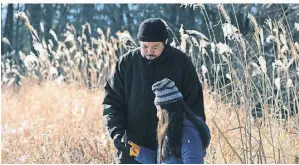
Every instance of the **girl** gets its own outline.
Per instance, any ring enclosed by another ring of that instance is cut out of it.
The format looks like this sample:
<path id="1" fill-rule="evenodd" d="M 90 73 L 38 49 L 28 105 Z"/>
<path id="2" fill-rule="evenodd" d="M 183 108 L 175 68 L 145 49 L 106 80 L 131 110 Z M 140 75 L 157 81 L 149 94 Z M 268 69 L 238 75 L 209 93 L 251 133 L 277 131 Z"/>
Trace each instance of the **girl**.
<path id="1" fill-rule="evenodd" d="M 173 164 L 171 163 L 180 164 L 195 164 L 204 163 L 203 159 L 206 153 L 206 149 L 210 140 L 210 133 L 208 128 L 203 119 L 194 115 L 187 107 L 180 92 L 176 87 L 174 82 L 166 78 L 152 85 L 152 89 L 156 96 L 154 102 L 157 109 L 157 116 L 159 119 L 157 133 L 158 147 L 156 151 L 138 145 L 132 142 L 128 142 L 131 146 L 130 151 L 130 155 L 135 157 L 135 159 L 141 163 L 151 164 L 160 163 Z"/>

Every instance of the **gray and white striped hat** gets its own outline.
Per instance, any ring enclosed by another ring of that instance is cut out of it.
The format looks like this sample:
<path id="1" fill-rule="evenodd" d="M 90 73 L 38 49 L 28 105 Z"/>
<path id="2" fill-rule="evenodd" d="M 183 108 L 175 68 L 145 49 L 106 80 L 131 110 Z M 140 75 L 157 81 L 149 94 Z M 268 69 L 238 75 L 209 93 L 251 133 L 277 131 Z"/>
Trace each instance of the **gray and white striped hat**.
<path id="1" fill-rule="evenodd" d="M 172 103 L 183 99 L 183 97 L 181 93 L 175 85 L 175 83 L 171 80 L 167 78 L 165 78 L 162 80 L 157 82 L 152 85 L 152 90 L 155 94 L 156 98 L 155 96 L 154 104 L 156 105 L 160 105 Z"/>

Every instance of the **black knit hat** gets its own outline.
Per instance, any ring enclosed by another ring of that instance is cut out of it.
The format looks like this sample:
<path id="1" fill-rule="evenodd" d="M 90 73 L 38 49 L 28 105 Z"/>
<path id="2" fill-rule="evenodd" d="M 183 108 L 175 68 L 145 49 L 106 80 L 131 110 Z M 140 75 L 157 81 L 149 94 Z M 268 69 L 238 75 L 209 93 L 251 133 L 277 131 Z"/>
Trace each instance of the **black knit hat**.
<path id="1" fill-rule="evenodd" d="M 159 18 L 150 18 L 145 20 L 140 24 L 139 29 L 137 36 L 139 41 L 152 42 L 165 42 L 168 37 L 168 34 L 167 29 L 163 21 Z"/>

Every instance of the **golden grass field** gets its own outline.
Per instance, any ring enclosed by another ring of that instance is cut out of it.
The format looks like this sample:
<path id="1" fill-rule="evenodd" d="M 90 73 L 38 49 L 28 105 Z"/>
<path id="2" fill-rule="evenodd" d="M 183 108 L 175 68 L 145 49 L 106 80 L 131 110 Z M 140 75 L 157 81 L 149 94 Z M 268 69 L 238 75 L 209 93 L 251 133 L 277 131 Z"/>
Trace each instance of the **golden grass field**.
<path id="1" fill-rule="evenodd" d="M 116 33 L 118 39 L 111 37 L 109 29 L 103 30 L 98 27 L 96 37 L 87 32 L 76 37 L 77 31 L 90 31 L 91 27 L 89 23 L 82 25 L 82 29 L 75 29 L 73 25 L 66 25 L 65 38 L 58 38 L 53 30 L 51 34 L 55 39 L 47 45 L 44 37 L 36 32 L 25 13 L 19 12 L 15 15 L 23 20 L 32 36 L 33 46 L 37 53 L 21 52 L 1 55 L 1 163 L 114 163 L 114 146 L 106 131 L 102 117 L 103 85 L 115 66 L 118 56 L 138 46 L 128 31 Z M 190 57 L 197 70 L 204 87 L 205 111 L 208 125 L 211 131 L 212 139 L 205 158 L 205 162 L 210 164 L 219 163 L 299 163 L 299 114 L 291 115 L 291 108 L 297 110 L 299 97 L 298 89 L 299 67 L 299 43 L 291 35 L 299 32 L 299 22 L 287 22 L 294 25 L 293 29 L 281 21 L 270 18 L 259 22 L 249 13 L 248 18 L 255 29 L 248 36 L 243 35 L 237 27 L 231 23 L 231 19 L 222 4 L 218 4 L 219 13 L 225 18 L 220 24 L 224 37 L 229 42 L 216 41 L 213 30 L 207 36 L 199 31 L 180 28 L 180 42 L 171 42 L 172 46 L 177 47 Z M 251 112 L 257 103 L 261 103 L 262 118 L 253 119 Z M 14 60 L 19 58 L 25 66 L 19 66 Z M 281 116 L 284 109 L 287 114 L 288 121 Z M 200 4 L 200 10 L 205 13 L 205 6 Z M 213 29 L 211 24 L 207 22 L 207 29 Z M 9 45 L 8 39 L 2 38 L 3 42 Z M 87 42 L 88 36 L 92 42 Z M 209 18 L 204 15 L 205 20 Z M 53 43 L 57 44 L 56 48 Z"/>
<path id="2" fill-rule="evenodd" d="M 103 92 L 102 88 L 92 91 L 76 84 L 59 84 L 54 81 L 49 81 L 39 85 L 35 82 L 31 80 L 26 80 L 18 91 L 8 88 L 2 88 L 1 107 L 1 163 L 48 163 L 113 163 L 114 150 L 113 145 L 106 133 L 106 129 L 102 118 L 102 106 Z M 269 121 L 270 124 L 258 124 L 258 121 L 246 121 L 246 116 L 242 111 L 226 105 L 217 104 L 213 99 L 213 95 L 207 88 L 204 91 L 207 122 L 211 130 L 212 136 L 211 144 L 207 150 L 206 163 L 275 163 L 297 163 L 299 154 L 299 146 L 298 119 L 294 118 L 290 120 L 290 128 L 287 132 L 279 122 L 274 120 Z M 249 124 L 251 128 L 251 136 L 246 133 L 244 127 L 248 127 Z"/>

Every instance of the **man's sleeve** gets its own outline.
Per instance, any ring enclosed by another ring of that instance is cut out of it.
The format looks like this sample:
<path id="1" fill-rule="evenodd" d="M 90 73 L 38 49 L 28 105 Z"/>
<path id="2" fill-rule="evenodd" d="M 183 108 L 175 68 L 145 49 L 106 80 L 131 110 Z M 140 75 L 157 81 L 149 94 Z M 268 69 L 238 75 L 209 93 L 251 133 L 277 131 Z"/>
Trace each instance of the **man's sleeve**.
<path id="1" fill-rule="evenodd" d="M 122 57 L 121 56 L 117 63 L 114 71 L 113 71 L 104 88 L 105 92 L 104 94 L 103 107 L 103 116 L 106 122 L 107 123 L 105 123 L 108 128 L 110 136 L 114 139 L 117 136 L 123 136 L 125 131 L 125 104 L 124 83 L 124 62 Z"/>
<path id="2" fill-rule="evenodd" d="M 196 115 L 201 116 L 204 120 L 205 121 L 206 119 L 204 109 L 204 100 L 202 86 L 200 82 L 194 66 L 193 65 L 190 59 L 189 59 L 187 60 L 186 61 L 186 65 L 183 76 L 183 88 L 182 93 L 184 97 L 184 99 L 187 105 Z"/>

